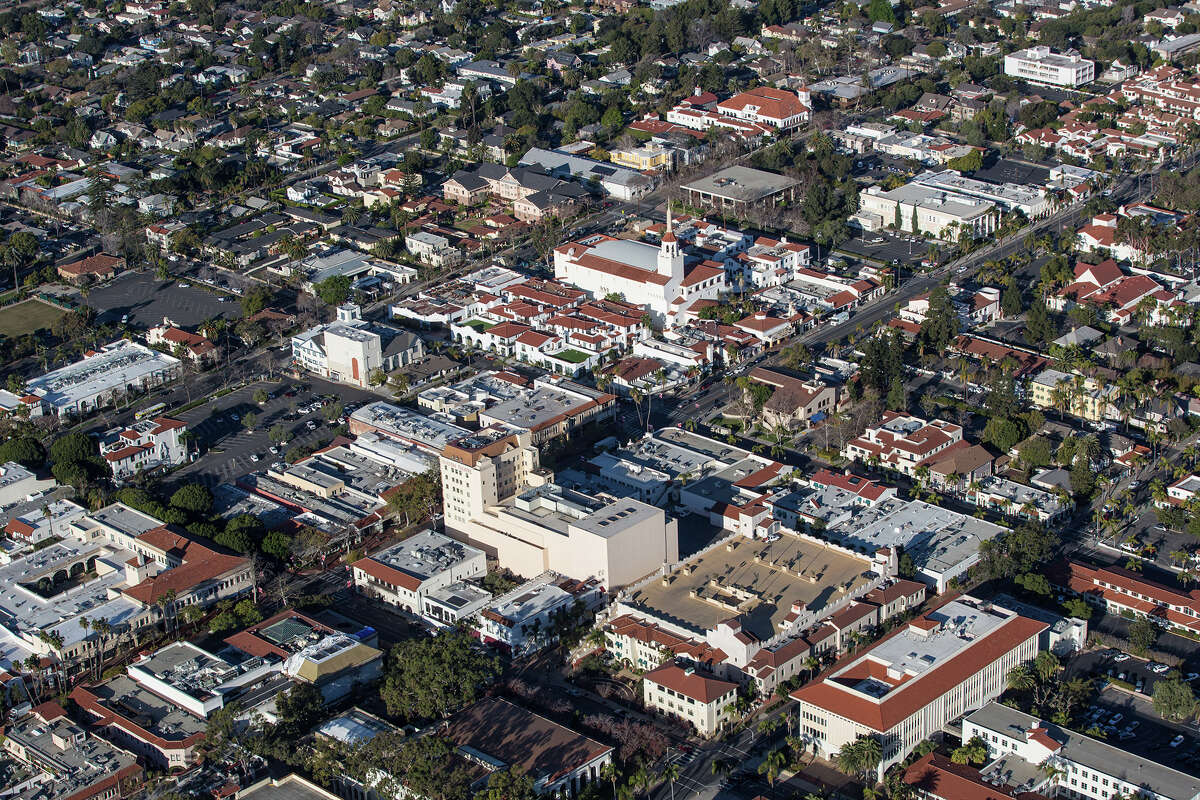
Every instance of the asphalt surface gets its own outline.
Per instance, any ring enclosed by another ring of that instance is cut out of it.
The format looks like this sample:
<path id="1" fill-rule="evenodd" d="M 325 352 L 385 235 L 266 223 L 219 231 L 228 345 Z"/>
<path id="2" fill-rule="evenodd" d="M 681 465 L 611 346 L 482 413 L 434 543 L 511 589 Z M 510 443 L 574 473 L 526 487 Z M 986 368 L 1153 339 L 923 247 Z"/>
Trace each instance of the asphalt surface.
<path id="1" fill-rule="evenodd" d="M 143 330 L 161 324 L 165 316 L 180 327 L 191 329 L 210 318 L 219 317 L 234 320 L 241 316 L 241 306 L 234 300 L 222 302 L 218 294 L 185 281 L 159 279 L 151 272 L 136 272 L 119 276 L 110 282 L 91 289 L 86 300 L 87 305 L 96 310 L 98 323 L 119 323 L 127 316 L 129 327 Z"/>
<path id="2" fill-rule="evenodd" d="M 289 450 L 300 445 L 309 445 L 330 437 L 333 425 L 327 422 L 319 410 L 297 415 L 294 420 L 285 419 L 292 407 L 310 403 L 316 395 L 334 394 L 344 404 L 362 404 L 383 398 L 380 394 L 318 379 L 287 380 L 252 384 L 178 415 L 193 433 L 201 453 L 200 457 L 172 473 L 172 483 L 199 482 L 210 487 L 223 483 L 233 483 L 243 475 L 282 460 Z M 288 440 L 278 454 L 271 454 L 269 429 L 280 423 L 288 432 Z M 253 394 L 259 389 L 280 394 L 261 406 L 253 401 Z M 244 418 L 247 413 L 254 413 L 257 418 L 254 430 L 246 430 Z M 289 398 L 282 393 L 286 390 L 295 391 L 295 396 Z M 309 430 L 308 421 L 314 422 L 315 428 Z"/>

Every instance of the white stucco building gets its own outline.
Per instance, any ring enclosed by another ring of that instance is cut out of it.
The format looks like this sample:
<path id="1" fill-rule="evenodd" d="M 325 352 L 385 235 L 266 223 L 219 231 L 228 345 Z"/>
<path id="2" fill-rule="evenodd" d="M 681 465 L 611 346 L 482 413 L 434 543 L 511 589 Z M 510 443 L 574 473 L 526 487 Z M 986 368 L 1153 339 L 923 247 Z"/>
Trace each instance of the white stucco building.
<path id="1" fill-rule="evenodd" d="M 1095 62 L 1082 58 L 1075 50 L 1064 54 L 1055 54 L 1048 46 L 1036 46 L 1005 55 L 1004 70 L 1007 75 L 1023 79 L 1030 83 L 1035 84 L 1074 88 L 1091 82 L 1095 76 Z"/>
<path id="2" fill-rule="evenodd" d="M 827 759 L 861 736 L 875 736 L 883 747 L 878 775 L 905 757 L 921 741 L 964 714 L 984 706 L 1005 691 L 1007 671 L 1037 655 L 1040 635 L 1049 625 L 965 595 L 919 617 L 837 669 L 793 692 L 803 737 L 810 742 L 816 754 Z"/>
<path id="3" fill-rule="evenodd" d="M 714 300 L 728 288 L 725 271 L 719 264 L 699 263 L 688 266 L 683 252 L 673 232 L 668 211 L 668 228 L 659 246 L 643 242 L 597 235 L 561 245 L 554 250 L 555 278 L 586 290 L 593 298 L 603 298 L 611 294 L 621 295 L 626 302 L 646 307 L 657 322 L 666 323 L 698 300 Z"/>
<path id="4" fill-rule="evenodd" d="M 425 355 L 422 340 L 414 334 L 383 325 L 362 320 L 359 306 L 348 304 L 338 307 L 336 321 L 319 325 L 292 337 L 293 360 L 304 369 L 332 380 L 366 387 L 377 369 L 388 373 L 421 359 Z"/>

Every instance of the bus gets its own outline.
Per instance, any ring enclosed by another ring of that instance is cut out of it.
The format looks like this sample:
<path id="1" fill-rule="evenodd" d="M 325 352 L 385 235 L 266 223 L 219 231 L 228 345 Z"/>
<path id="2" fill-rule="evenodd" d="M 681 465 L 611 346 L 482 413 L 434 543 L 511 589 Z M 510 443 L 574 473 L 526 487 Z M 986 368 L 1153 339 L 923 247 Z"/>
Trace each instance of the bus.
<path id="1" fill-rule="evenodd" d="M 166 408 L 166 402 L 160 402 L 139 410 L 135 414 L 135 420 L 142 420 L 162 413 Z"/>

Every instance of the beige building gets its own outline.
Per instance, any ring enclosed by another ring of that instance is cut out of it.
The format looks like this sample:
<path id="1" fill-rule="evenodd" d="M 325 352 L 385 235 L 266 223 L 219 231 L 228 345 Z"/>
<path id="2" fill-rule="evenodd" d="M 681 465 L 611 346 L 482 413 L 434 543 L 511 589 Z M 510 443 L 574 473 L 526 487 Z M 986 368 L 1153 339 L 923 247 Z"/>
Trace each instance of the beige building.
<path id="1" fill-rule="evenodd" d="M 883 747 L 878 775 L 903 758 L 920 742 L 964 714 L 982 707 L 1005 691 L 1007 674 L 1011 668 L 1032 659 L 1038 652 L 1040 635 L 1049 625 L 966 595 L 914 619 L 849 662 L 793 692 L 802 733 L 817 755 L 828 759 L 861 736 L 875 736 Z"/>
<path id="2" fill-rule="evenodd" d="M 1029 382 L 1031 401 L 1039 408 L 1063 411 L 1089 421 L 1099 421 L 1108 416 L 1111 404 L 1116 394 L 1116 387 L 1103 385 L 1091 377 L 1066 373 L 1051 369 L 1046 369 Z"/>
<path id="3" fill-rule="evenodd" d="M 447 532 L 478 547 L 520 576 L 534 577 L 550 570 L 578 580 L 597 578 L 607 589 L 631 583 L 678 559 L 677 523 L 660 509 L 634 500 L 603 500 L 563 489 L 550 482 L 551 476 L 538 468 L 538 455 L 527 432 L 495 425 L 447 445 L 440 458 Z"/>
<path id="4" fill-rule="evenodd" d="M 646 707 L 680 719 L 693 726 L 698 733 L 704 736 L 712 736 L 725 728 L 736 716 L 734 708 L 737 694 L 737 684 L 706 675 L 690 667 L 682 667 L 672 661 L 642 676 L 643 697 Z"/>

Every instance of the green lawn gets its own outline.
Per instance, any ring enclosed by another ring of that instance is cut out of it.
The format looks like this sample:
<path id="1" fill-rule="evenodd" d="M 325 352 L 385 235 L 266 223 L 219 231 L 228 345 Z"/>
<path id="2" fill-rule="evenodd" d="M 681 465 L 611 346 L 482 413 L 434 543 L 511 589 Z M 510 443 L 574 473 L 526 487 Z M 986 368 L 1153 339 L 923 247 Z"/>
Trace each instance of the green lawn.
<path id="1" fill-rule="evenodd" d="M 553 357 L 574 364 L 581 363 L 589 358 L 587 354 L 574 349 L 568 349 L 554 354 Z"/>
<path id="2" fill-rule="evenodd" d="M 485 332 L 495 325 L 478 319 L 473 319 L 462 324 L 472 328 L 481 333 Z"/>
<path id="3" fill-rule="evenodd" d="M 37 299 L 31 299 L 0 309 L 0 335 L 13 337 L 42 328 L 50 328 L 53 322 L 65 314 L 64 310 Z"/>

